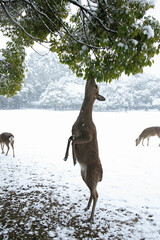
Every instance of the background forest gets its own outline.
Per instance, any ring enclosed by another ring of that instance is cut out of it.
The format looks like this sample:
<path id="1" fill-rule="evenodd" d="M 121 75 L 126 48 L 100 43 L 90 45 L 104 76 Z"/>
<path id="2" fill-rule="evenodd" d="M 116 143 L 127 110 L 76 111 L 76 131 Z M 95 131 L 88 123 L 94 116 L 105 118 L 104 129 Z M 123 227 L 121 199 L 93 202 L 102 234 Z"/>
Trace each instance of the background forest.
<path id="1" fill-rule="evenodd" d="M 27 70 L 22 90 L 15 96 L 11 98 L 0 96 L 0 109 L 11 109 L 34 108 L 61 110 L 77 110 L 80 108 L 83 98 L 85 81 L 81 78 L 77 78 L 67 66 L 60 63 L 58 57 L 53 53 L 49 53 L 44 56 L 38 55 L 37 53 L 31 53 L 26 60 Z M 159 77 L 145 73 L 143 74 L 138 74 L 134 76 L 127 77 L 124 75 L 118 80 L 114 80 L 109 84 L 103 83 L 99 84 L 100 89 L 100 93 L 106 97 L 106 101 L 101 103 L 95 104 L 94 110 L 100 111 L 145 110 L 160 110 L 160 77 Z M 40 53 L 43 55 L 43 52 Z"/>

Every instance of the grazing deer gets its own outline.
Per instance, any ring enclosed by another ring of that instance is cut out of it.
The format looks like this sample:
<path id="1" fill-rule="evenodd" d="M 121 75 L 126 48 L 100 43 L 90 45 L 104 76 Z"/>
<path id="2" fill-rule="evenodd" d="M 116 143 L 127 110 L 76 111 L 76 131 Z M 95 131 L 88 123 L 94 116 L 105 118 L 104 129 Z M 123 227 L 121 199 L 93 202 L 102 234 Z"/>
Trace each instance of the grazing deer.
<path id="1" fill-rule="evenodd" d="M 142 144 L 144 147 L 144 139 L 147 138 L 147 147 L 149 144 L 149 138 L 152 136 L 158 136 L 160 139 L 160 127 L 151 127 L 144 129 L 140 135 L 136 140 L 136 147 L 141 141 L 142 139 Z"/>
<path id="2" fill-rule="evenodd" d="M 5 133 L 0 134 L 0 140 L 2 152 L 3 155 L 4 151 L 4 145 L 8 146 L 7 147 L 7 150 L 6 155 L 7 157 L 10 148 L 9 145 L 9 143 L 12 147 L 13 151 L 13 157 L 15 157 L 14 148 L 14 138 L 13 134 L 7 132 L 3 132 Z"/>
<path id="3" fill-rule="evenodd" d="M 93 78 L 87 81 L 85 89 L 85 95 L 83 103 L 78 117 L 72 128 L 72 136 L 68 140 L 66 152 L 64 160 L 67 161 L 70 143 L 72 140 L 72 148 L 73 162 L 75 166 L 77 160 L 79 162 L 81 169 L 81 174 L 82 178 L 90 190 L 90 196 L 87 207 L 86 206 L 85 211 L 89 209 L 93 199 L 93 203 L 91 215 L 89 221 L 93 221 L 95 209 L 98 198 L 98 194 L 96 189 L 98 182 L 102 180 L 102 176 L 103 172 L 101 164 L 99 157 L 97 137 L 96 128 L 94 124 L 92 119 L 92 115 L 93 105 L 96 99 L 100 101 L 104 101 L 105 99 L 103 96 L 99 95 L 99 90 Z"/>

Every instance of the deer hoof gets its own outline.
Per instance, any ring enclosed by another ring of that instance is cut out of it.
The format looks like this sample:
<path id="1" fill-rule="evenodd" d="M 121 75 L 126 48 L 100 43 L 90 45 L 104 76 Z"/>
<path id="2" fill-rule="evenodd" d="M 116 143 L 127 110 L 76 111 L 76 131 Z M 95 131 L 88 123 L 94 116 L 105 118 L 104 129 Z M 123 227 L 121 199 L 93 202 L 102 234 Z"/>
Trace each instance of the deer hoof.
<path id="1" fill-rule="evenodd" d="M 92 224 L 94 223 L 94 219 L 90 217 L 87 221 L 88 222 Z"/>
<path id="2" fill-rule="evenodd" d="M 85 212 L 89 210 L 89 208 L 87 206 L 84 210 Z"/>

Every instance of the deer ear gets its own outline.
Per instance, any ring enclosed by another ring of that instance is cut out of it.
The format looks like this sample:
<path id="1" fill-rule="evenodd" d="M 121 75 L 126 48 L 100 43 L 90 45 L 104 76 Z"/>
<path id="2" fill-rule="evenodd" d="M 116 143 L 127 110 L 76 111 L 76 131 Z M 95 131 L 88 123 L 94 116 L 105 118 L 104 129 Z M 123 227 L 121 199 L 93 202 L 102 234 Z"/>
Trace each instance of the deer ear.
<path id="1" fill-rule="evenodd" d="M 105 101 L 105 98 L 101 95 L 98 94 L 96 99 L 100 101 Z"/>

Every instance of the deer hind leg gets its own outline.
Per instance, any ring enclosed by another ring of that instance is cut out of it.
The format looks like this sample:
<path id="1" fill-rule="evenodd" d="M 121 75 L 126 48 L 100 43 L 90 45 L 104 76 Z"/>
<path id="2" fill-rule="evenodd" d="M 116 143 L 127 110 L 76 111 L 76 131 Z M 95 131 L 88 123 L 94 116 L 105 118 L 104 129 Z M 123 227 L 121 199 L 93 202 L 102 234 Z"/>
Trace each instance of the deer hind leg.
<path id="1" fill-rule="evenodd" d="M 92 192 L 90 187 L 87 183 L 87 178 L 86 180 L 87 174 L 87 167 L 85 165 L 81 165 L 81 174 L 82 178 L 90 190 L 90 196 L 87 207 L 86 206 L 85 211 L 89 210 L 90 207 L 93 199 Z"/>
<path id="2" fill-rule="evenodd" d="M 85 207 L 85 211 L 89 210 L 90 207 L 93 199 L 92 192 L 90 192 L 90 196 L 86 209 Z"/>
<path id="3" fill-rule="evenodd" d="M 90 197 L 86 208 L 85 209 L 86 212 L 90 207 L 93 200 L 93 204 L 91 214 L 89 220 L 91 223 L 94 219 L 94 214 L 96 206 L 96 204 L 98 200 L 98 194 L 96 189 L 97 187 L 97 183 L 95 180 L 94 183 L 90 186 L 86 183 L 90 190 Z"/>
<path id="4" fill-rule="evenodd" d="M 11 144 L 13 152 L 13 157 L 15 157 L 14 144 L 14 140 L 12 140 Z"/>
<path id="5" fill-rule="evenodd" d="M 157 134 L 157 135 L 160 139 L 160 134 L 158 133 Z M 159 147 L 160 145 L 160 144 L 158 145 Z"/>
<path id="6" fill-rule="evenodd" d="M 96 205 L 98 198 L 98 194 L 96 188 L 96 187 L 93 189 L 91 189 L 91 195 L 87 206 L 88 210 L 90 206 L 93 199 L 93 204 L 90 218 L 89 219 L 90 222 L 93 221 L 94 217 L 94 213 L 95 211 Z"/>

